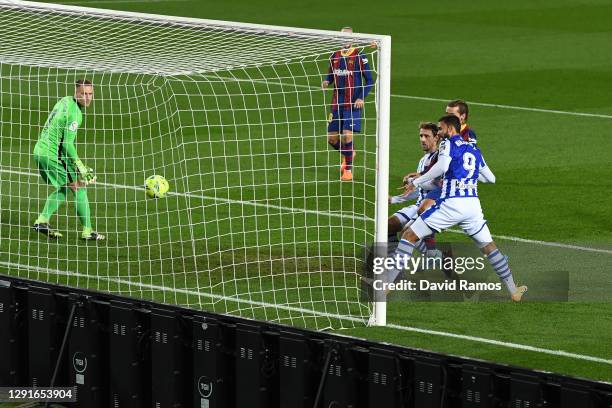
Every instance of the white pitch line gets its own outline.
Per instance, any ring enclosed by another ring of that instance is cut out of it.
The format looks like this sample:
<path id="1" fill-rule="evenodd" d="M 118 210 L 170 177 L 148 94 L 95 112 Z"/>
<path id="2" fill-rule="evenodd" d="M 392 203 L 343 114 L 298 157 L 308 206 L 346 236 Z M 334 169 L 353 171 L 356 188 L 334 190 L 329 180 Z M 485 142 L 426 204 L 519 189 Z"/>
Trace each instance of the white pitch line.
<path id="1" fill-rule="evenodd" d="M 346 214 L 322 211 L 299 208 L 282 206 L 251 201 L 229 199 L 218 197 L 201 195 L 197 194 L 189 193 L 170 192 L 166 195 L 173 196 L 177 196 L 193 198 L 197 198 L 205 200 L 217 201 L 232 204 L 247 205 L 247 206 L 271 208 L 291 213 L 297 213 L 312 214 L 320 216 L 342 218 L 366 221 L 374 221 L 374 219 L 369 217 L 350 214 Z M 109 183 L 97 183 L 102 185 L 117 188 L 129 189 L 139 191 L 145 189 L 142 187 L 128 186 Z"/>
<path id="2" fill-rule="evenodd" d="M 561 350 L 553 350 L 515 343 L 496 340 L 472 336 L 453 333 L 440 331 L 393 324 L 387 324 L 387 327 L 399 330 L 406 331 L 415 332 L 423 334 L 434 335 L 476 342 L 515 349 L 571 358 L 612 365 L 612 359 L 607 359 L 568 352 Z"/>
<path id="3" fill-rule="evenodd" d="M 210 298 L 217 300 L 227 300 L 251 305 L 316 315 L 322 317 L 331 318 L 365 324 L 365 319 L 335 314 L 290 306 L 280 305 L 207 293 L 178 288 L 173 288 L 105 276 L 93 276 L 74 272 L 62 271 L 54 269 L 30 265 L 24 265 L 0 260 L 0 265 L 12 268 L 31 270 L 37 272 L 70 277 L 75 277 L 98 280 L 155 290 L 165 291 Z M 539 353 L 612 365 L 612 359 L 608 359 L 558 350 L 547 349 L 521 344 L 447 332 L 393 324 L 389 324 L 385 327 L 399 330 L 464 340 L 508 348 Z"/>
<path id="4" fill-rule="evenodd" d="M 612 254 L 612 250 L 603 249 L 587 247 L 580 246 L 576 245 L 553 242 L 544 241 L 528 239 L 517 237 L 508 236 L 502 235 L 491 235 L 497 239 L 508 240 L 518 242 L 528 243 L 551 247 L 554 247 L 566 249 L 580 250 L 584 251 L 600 253 L 608 254 Z M 450 229 L 443 232 L 448 232 L 458 234 L 465 234 L 464 232 L 459 230 Z"/>
<path id="5" fill-rule="evenodd" d="M 256 202 L 229 199 L 211 196 L 198 195 L 189 193 L 170 193 L 167 195 L 174 195 L 192 198 L 197 198 L 223 202 L 231 204 L 235 204 L 259 207 L 272 208 L 293 213 L 303 213 L 329 217 L 334 217 L 365 221 L 375 221 L 371 218 L 349 214 L 344 214 L 321 211 L 280 206 Z M 552 247 L 598 253 L 612 254 L 612 250 L 603 249 L 553 242 L 527 239 L 518 237 L 499 235 L 492 235 L 494 238 L 511 241 L 528 243 L 545 246 Z M 96 184 L 111 187 L 139 191 L 144 189 L 142 187 L 121 185 L 117 184 L 99 182 Z M 35 173 L 4 169 L 0 168 L 0 173 L 6 173 L 15 174 L 33 177 L 38 177 L 39 175 Z M 463 234 L 463 231 L 450 229 L 444 232 Z"/>
<path id="6" fill-rule="evenodd" d="M 603 114 L 583 112 L 577 112 L 529 107 L 481 102 L 471 101 L 465 101 L 470 105 L 512 110 L 528 111 L 531 112 L 556 114 L 563 115 L 612 119 L 612 115 L 608 114 Z M 318 90 L 325 92 L 321 87 L 308 85 L 283 82 L 252 79 L 234 78 L 208 75 L 203 76 L 210 79 L 219 79 L 225 81 L 256 83 L 267 85 L 273 85 L 292 88 L 302 88 L 312 90 Z M 409 99 L 425 101 L 448 103 L 453 98 L 439 98 L 399 94 L 391 94 L 391 98 Z"/>
<path id="7" fill-rule="evenodd" d="M 68 5 L 90 5 L 105 4 L 109 5 L 118 4 L 122 4 L 149 3 L 169 3 L 191 1 L 189 0 L 95 0 L 91 1 L 87 0 L 79 1 L 61 1 L 61 0 L 57 3 Z"/>
<path id="8" fill-rule="evenodd" d="M 252 201 L 238 200 L 224 198 L 190 193 L 168 192 L 167 196 L 176 196 L 194 198 L 206 200 L 217 201 L 232 204 L 247 205 L 247 206 L 271 208 L 292 213 L 300 213 L 311 214 L 328 217 L 332 217 L 366 221 L 374 221 L 374 219 L 369 217 L 351 214 L 347 214 L 306 209 L 282 206 Z M 96 185 L 138 191 L 144 191 L 144 187 L 123 185 L 103 182 L 97 182 Z M 0 173 L 8 173 L 21 175 L 38 178 L 39 174 L 28 172 L 12 170 L 8 170 L 0 168 Z"/>
<path id="9" fill-rule="evenodd" d="M 577 112 L 547 109 L 539 108 L 525 107 L 510 105 L 488 103 L 471 101 L 465 101 L 470 105 L 480 106 L 504 109 L 525 111 L 566 115 L 586 117 L 591 117 L 608 119 L 612 119 L 612 115 L 604 114 Z M 395 94 L 391 94 L 391 97 L 407 99 L 440 102 L 448 103 L 451 99 L 426 97 L 418 96 Z"/>

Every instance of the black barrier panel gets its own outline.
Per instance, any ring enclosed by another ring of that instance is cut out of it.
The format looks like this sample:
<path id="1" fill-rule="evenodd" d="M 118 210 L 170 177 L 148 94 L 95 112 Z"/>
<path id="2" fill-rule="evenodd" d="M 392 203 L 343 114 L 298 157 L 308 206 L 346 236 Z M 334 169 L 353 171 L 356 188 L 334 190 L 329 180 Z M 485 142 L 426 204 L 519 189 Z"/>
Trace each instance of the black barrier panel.
<path id="1" fill-rule="evenodd" d="M 442 375 L 441 362 L 436 359 L 424 357 L 417 357 L 414 362 L 414 371 L 413 390 L 415 407 L 424 408 L 436 408 L 441 405 L 442 397 L 441 391 L 442 383 Z"/>
<path id="2" fill-rule="evenodd" d="M 109 406 L 108 363 L 109 359 L 108 350 L 109 335 L 107 330 L 109 322 L 110 303 L 86 298 L 74 299 L 76 306 L 71 329 L 67 357 L 69 368 L 69 381 L 71 385 L 75 385 L 77 390 L 77 402 L 71 406 L 83 408 L 104 408 Z"/>
<path id="3" fill-rule="evenodd" d="M 318 407 L 356 408 L 359 400 L 359 384 L 357 376 L 355 358 L 348 343 L 332 341 L 328 343 L 326 353 L 330 353 L 329 363 L 324 373 L 325 377 L 323 404 Z"/>
<path id="4" fill-rule="evenodd" d="M 462 373 L 463 369 L 462 365 L 455 362 L 450 359 L 442 363 L 443 376 L 442 389 L 442 400 L 443 406 L 452 407 L 462 407 L 463 381 Z"/>
<path id="5" fill-rule="evenodd" d="M 517 373 L 513 373 L 510 383 L 511 394 L 510 405 L 517 408 L 527 408 L 543 406 L 542 389 L 540 381 L 537 377 Z"/>
<path id="6" fill-rule="evenodd" d="M 150 364 L 150 349 L 149 311 L 141 309 L 130 303 L 115 301 L 111 301 L 109 322 L 110 350 L 110 375 L 111 405 L 115 408 L 140 408 L 149 407 L 151 403 Z"/>
<path id="7" fill-rule="evenodd" d="M 510 400 L 510 382 L 511 378 L 509 374 L 494 373 L 493 380 L 493 396 L 494 406 L 496 406 L 506 402 Z"/>
<path id="8" fill-rule="evenodd" d="M 236 380 L 235 384 L 236 402 L 236 408 L 273 408 L 278 407 L 278 333 L 262 331 L 257 327 L 245 324 L 238 324 L 236 328 L 236 341 L 235 345 L 236 359 Z"/>
<path id="9" fill-rule="evenodd" d="M 192 352 L 193 370 L 191 394 L 193 398 L 193 407 L 199 407 L 220 408 L 233 407 L 235 399 L 234 376 L 235 362 L 234 358 L 235 338 L 235 325 L 222 324 L 215 319 L 195 315 L 192 322 Z"/>
<path id="10" fill-rule="evenodd" d="M 561 407 L 560 393 L 561 395 L 561 385 L 557 383 L 547 382 L 542 382 L 541 387 L 541 398 L 543 406 L 547 406 Z"/>
<path id="11" fill-rule="evenodd" d="M 47 387 L 51 385 L 51 380 L 56 367 L 59 351 L 67 325 L 68 294 L 64 293 L 56 294 L 50 289 L 42 287 L 30 287 L 28 294 L 28 363 L 29 371 L 28 384 L 32 386 Z M 53 386 L 59 386 L 67 385 L 65 360 L 60 360 Z"/>
<path id="12" fill-rule="evenodd" d="M 151 367 L 152 407 L 172 407 L 176 408 L 189 406 L 191 378 L 191 368 L 187 363 L 187 349 L 190 345 L 190 334 L 185 329 L 183 317 L 171 310 L 153 309 L 151 315 Z"/>
<path id="13" fill-rule="evenodd" d="M 8 281 L 0 281 L 0 385 L 7 386 L 13 386 L 17 385 L 24 386 L 27 384 L 27 320 L 27 311 L 26 307 L 27 301 L 27 288 L 20 287 L 13 283 Z"/>
<path id="14" fill-rule="evenodd" d="M 401 393 L 400 372 L 399 360 L 395 354 L 385 350 L 377 349 L 371 349 L 369 355 L 369 372 L 368 379 L 369 401 L 368 408 L 386 407 L 391 408 L 400 408 L 403 404 L 403 398 Z"/>
<path id="15" fill-rule="evenodd" d="M 14 321 L 13 311 L 14 309 L 14 303 L 11 283 L 7 281 L 0 281 L 0 350 L 8 350 L 0 355 L 0 384 L 7 385 L 15 385 L 14 380 L 15 367 L 11 357 L 15 352 L 15 337 L 13 320 Z"/>
<path id="16" fill-rule="evenodd" d="M 414 358 L 410 356 L 402 354 L 398 352 L 397 360 L 398 366 L 398 384 L 400 396 L 399 398 L 402 402 L 402 408 L 407 407 L 414 407 L 414 390 L 413 386 L 414 378 Z"/>
<path id="17" fill-rule="evenodd" d="M 357 386 L 356 395 L 358 400 L 357 407 L 366 407 L 369 399 L 368 375 L 369 371 L 369 358 L 370 348 L 355 344 L 349 349 L 355 361 L 355 372 L 350 374 L 354 376 Z"/>
<path id="18" fill-rule="evenodd" d="M 563 385 L 560 391 L 560 408 L 572 408 L 576 407 L 585 408 L 593 408 L 594 404 L 592 396 L 590 392 L 586 389 L 581 387 L 569 385 Z"/>
<path id="19" fill-rule="evenodd" d="M 493 408 L 493 403 L 492 399 L 493 391 L 493 381 L 491 371 L 485 368 L 480 368 L 469 365 L 464 365 L 462 369 L 462 408 Z"/>
<path id="20" fill-rule="evenodd" d="M 316 369 L 318 365 L 317 352 L 322 348 L 322 342 L 309 339 L 302 334 L 283 331 L 279 339 L 279 368 L 280 408 L 312 408 L 317 390 L 317 386 L 320 379 L 320 374 Z"/>
<path id="21" fill-rule="evenodd" d="M 28 364 L 29 370 L 28 381 L 28 385 L 37 386 L 49 386 L 56 357 L 56 346 L 54 342 L 52 331 L 52 317 L 55 313 L 55 303 L 50 289 L 44 288 L 30 288 L 28 295 L 28 357 Z"/>

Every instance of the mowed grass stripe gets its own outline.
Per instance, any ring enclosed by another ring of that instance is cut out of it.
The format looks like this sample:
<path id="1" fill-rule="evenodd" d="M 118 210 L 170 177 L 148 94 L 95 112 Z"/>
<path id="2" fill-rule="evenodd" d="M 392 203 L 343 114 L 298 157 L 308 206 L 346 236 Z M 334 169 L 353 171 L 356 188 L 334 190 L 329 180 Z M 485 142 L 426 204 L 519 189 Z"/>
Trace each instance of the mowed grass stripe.
<path id="1" fill-rule="evenodd" d="M 293 213 L 302 213 L 335 218 L 339 218 L 364 221 L 374 221 L 372 218 L 368 217 L 351 214 L 312 210 L 308 209 L 282 206 L 251 201 L 236 200 L 219 197 L 201 195 L 190 193 L 169 192 L 168 196 L 177 196 L 217 201 L 232 204 L 246 205 L 248 206 L 270 208 Z M 527 239 L 519 237 L 500 235 L 493 235 L 493 237 L 499 239 L 540 245 L 582 251 L 608 254 L 612 254 L 612 250 L 587 247 L 562 243 Z M 118 184 L 99 182 L 98 185 L 109 187 L 140 191 L 144 189 L 143 187 L 122 185 Z M 35 173 L 0 168 L 0 173 L 6 173 L 26 176 L 29 177 L 40 177 Z M 451 229 L 446 231 L 457 234 L 464 234 L 463 231 Z"/>
<path id="2" fill-rule="evenodd" d="M 254 201 L 245 201 L 191 193 L 169 192 L 166 195 L 171 196 L 187 197 L 199 199 L 216 201 L 231 204 L 236 204 L 275 209 L 292 213 L 302 213 L 337 218 L 342 218 L 354 220 L 369 221 L 375 221 L 371 218 L 366 216 L 334 212 L 320 211 L 301 208 L 289 207 L 263 203 Z M 95 183 L 98 185 L 114 188 L 126 189 L 136 191 L 144 191 L 144 187 L 138 186 L 132 186 L 110 183 L 100 182 Z M 40 177 L 40 175 L 35 173 L 0 168 L 0 173 L 6 173 L 26 176 L 29 177 Z"/>

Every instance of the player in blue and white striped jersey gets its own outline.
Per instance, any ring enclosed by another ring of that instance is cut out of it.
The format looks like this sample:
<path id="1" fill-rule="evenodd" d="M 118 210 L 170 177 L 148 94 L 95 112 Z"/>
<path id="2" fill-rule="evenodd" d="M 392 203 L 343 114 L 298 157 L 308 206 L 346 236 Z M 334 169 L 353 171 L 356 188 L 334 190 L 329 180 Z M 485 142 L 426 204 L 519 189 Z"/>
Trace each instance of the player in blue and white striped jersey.
<path id="1" fill-rule="evenodd" d="M 466 121 L 467 121 L 469 110 L 468 104 L 462 100 L 458 99 L 449 102 L 446 107 L 445 114 L 456 116 L 460 121 L 461 125 L 461 129 L 459 133 L 462 137 L 464 141 L 476 144 L 477 142 L 477 138 L 476 134 L 469 126 Z M 419 215 L 423 213 L 432 206 L 434 205 L 438 196 L 434 196 L 431 198 L 426 198 L 422 200 L 417 214 Z M 435 247 L 435 238 L 432 237 L 424 239 L 429 247 Z M 408 176 L 416 178 L 424 174 L 417 171 L 417 173 L 412 173 Z"/>
<path id="2" fill-rule="evenodd" d="M 420 215 L 414 223 L 405 229 L 396 251 L 397 254 L 411 257 L 417 241 L 435 232 L 440 232 L 458 224 L 467 235 L 471 237 L 488 259 L 496 273 L 506 286 L 513 301 L 519 301 L 527 290 L 526 286 L 516 286 L 506 257 L 499 250 L 493 240 L 482 211 L 477 191 L 477 182 L 494 183 L 496 178 L 486 164 L 480 151 L 476 145 L 466 141 L 460 136 L 461 123 L 455 115 L 446 115 L 439 120 L 440 134 L 444 139 L 440 145 L 437 163 L 426 173 L 410 182 L 414 189 L 443 175 L 443 183 L 440 196 L 435 205 Z M 384 278 L 389 282 L 394 281 L 399 274 L 400 270 L 393 270 Z"/>
<path id="3" fill-rule="evenodd" d="M 441 182 L 435 181 L 421 186 L 408 194 L 404 194 L 390 197 L 389 204 L 395 204 L 412 200 L 416 200 L 415 204 L 404 207 L 391 216 L 388 221 L 388 241 L 390 249 L 394 249 L 398 242 L 397 234 L 409 223 L 413 222 L 418 216 L 418 211 L 422 201 L 428 198 L 432 198 L 436 199 L 439 195 Z M 426 173 L 437 160 L 439 139 L 438 134 L 438 127 L 435 123 L 429 122 L 424 122 L 419 125 L 419 138 L 422 148 L 425 153 L 418 163 L 417 170 L 418 174 Z M 435 250 L 435 244 L 431 248 L 427 246 L 425 242 L 420 242 L 420 252 L 425 254 L 427 250 L 431 251 Z M 408 176 L 403 180 L 406 184 Z"/>

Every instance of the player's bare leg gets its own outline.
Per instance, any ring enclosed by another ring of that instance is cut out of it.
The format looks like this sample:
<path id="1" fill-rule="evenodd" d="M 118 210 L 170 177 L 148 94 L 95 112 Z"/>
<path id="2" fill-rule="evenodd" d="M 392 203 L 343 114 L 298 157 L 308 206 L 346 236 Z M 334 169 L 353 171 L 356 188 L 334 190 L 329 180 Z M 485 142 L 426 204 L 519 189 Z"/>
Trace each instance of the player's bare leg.
<path id="1" fill-rule="evenodd" d="M 390 254 L 394 252 L 396 248 L 398 243 L 399 243 L 398 234 L 402 229 L 402 222 L 397 216 L 393 215 L 388 219 L 388 231 L 387 248 L 387 252 Z"/>
<path id="2" fill-rule="evenodd" d="M 393 234 L 394 235 L 401 231 L 402 229 L 402 224 L 398 217 L 394 216 L 389 217 L 388 222 L 388 231 L 389 235 Z"/>
<path id="3" fill-rule="evenodd" d="M 353 132 L 349 130 L 343 130 L 341 137 L 341 151 L 342 155 L 341 176 L 341 181 L 350 181 L 353 179 L 352 172 L 352 163 L 355 156 L 355 152 L 353 146 Z"/>
<path id="4" fill-rule="evenodd" d="M 406 228 L 408 229 L 405 229 L 402 235 L 402 241 L 407 241 L 411 243 L 411 244 L 415 244 L 419 241 L 419 237 L 416 234 L 411 228 Z"/>
<path id="5" fill-rule="evenodd" d="M 340 137 L 338 132 L 329 132 L 328 135 L 328 144 L 333 148 L 336 150 L 340 151 Z"/>
<path id="6" fill-rule="evenodd" d="M 428 209 L 435 204 L 435 200 L 428 198 L 424 198 L 421 202 L 421 203 L 417 212 L 418 215 L 420 215 Z"/>
<path id="7" fill-rule="evenodd" d="M 434 256 L 434 254 L 428 252 L 432 251 L 436 251 L 435 234 L 431 235 L 423 238 L 424 245 L 429 256 Z M 417 212 L 418 216 L 422 214 L 436 203 L 436 201 L 432 199 L 428 198 L 424 198 L 421 203 Z M 442 255 L 442 253 L 438 251 L 435 255 L 436 256 Z"/>

